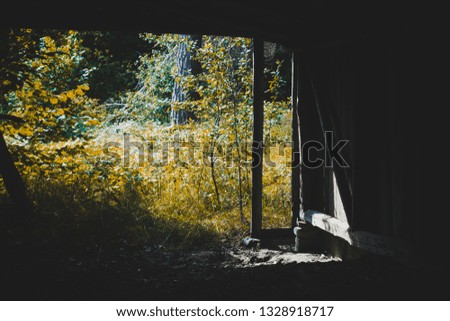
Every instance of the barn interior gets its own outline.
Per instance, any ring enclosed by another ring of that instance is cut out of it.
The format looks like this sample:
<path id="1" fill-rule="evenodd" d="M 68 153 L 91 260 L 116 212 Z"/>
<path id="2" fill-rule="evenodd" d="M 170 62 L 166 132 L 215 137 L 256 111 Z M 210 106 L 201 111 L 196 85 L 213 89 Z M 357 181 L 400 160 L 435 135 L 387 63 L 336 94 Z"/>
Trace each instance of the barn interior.
<path id="1" fill-rule="evenodd" d="M 92 1 L 82 0 L 71 6 L 60 2 L 42 1 L 28 4 L 10 3 L 11 7 L 3 12 L 0 26 L 88 30 L 127 30 L 169 33 L 240 36 L 254 39 L 254 119 L 253 142 L 262 142 L 264 112 L 262 98 L 263 42 L 268 41 L 282 44 L 292 52 L 292 137 L 294 153 L 292 175 L 292 226 L 285 230 L 275 231 L 262 229 L 262 165 L 252 168 L 252 224 L 249 236 L 268 244 L 278 237 L 287 237 L 296 242 L 296 250 L 302 252 L 319 249 L 354 265 L 344 272 L 336 262 L 324 263 L 323 276 L 308 267 L 311 278 L 306 277 L 294 266 L 286 267 L 286 279 L 280 279 L 281 270 L 265 271 L 260 278 L 265 279 L 277 274 L 275 278 L 282 285 L 309 282 L 312 286 L 291 291 L 287 287 L 272 285 L 266 290 L 262 281 L 236 271 L 228 276 L 239 280 L 249 289 L 238 295 L 234 287 L 225 288 L 226 295 L 218 290 L 201 292 L 197 298 L 226 298 L 355 299 L 446 299 L 449 295 L 435 289 L 445 286 L 447 277 L 444 264 L 446 251 L 446 213 L 442 212 L 443 190 L 435 187 L 434 179 L 441 176 L 436 146 L 442 137 L 437 124 L 444 106 L 439 97 L 439 75 L 442 71 L 439 46 L 434 42 L 435 30 L 429 30 L 424 20 L 426 8 L 385 2 L 331 1 L 259 1 L 257 5 L 244 1 L 171 0 L 167 1 L 130 0 L 126 2 Z M 348 140 L 341 153 L 347 164 L 313 167 L 304 165 L 301 150 L 304 142 L 315 141 L 327 146 L 326 158 L 333 154 L 328 132 L 332 133 L 334 141 Z M 370 270 L 367 284 L 347 288 L 344 280 L 364 271 L 369 266 L 378 266 L 378 270 Z M 135 292 L 128 289 L 124 279 L 120 276 L 121 289 L 130 292 L 130 298 L 159 298 L 148 294 L 142 285 Z M 159 292 L 161 298 L 183 298 L 183 288 L 196 285 L 191 283 L 172 287 L 172 293 Z M 30 279 L 17 288 L 18 276 L 7 282 L 17 297 L 25 296 Z M 105 279 L 94 298 L 109 297 L 107 283 Z M 47 296 L 52 298 L 66 283 L 51 286 Z M 222 275 L 211 282 L 216 289 L 227 280 Z M 87 281 L 106 271 L 106 267 L 86 275 Z M 38 282 L 31 286 L 35 298 L 44 284 Z M 86 287 L 72 296 L 91 298 Z M 432 116 L 438 134 L 426 128 Z M 73 288 L 82 274 L 75 272 L 76 278 L 67 283 Z M 378 277 L 388 279 L 383 286 L 374 286 Z M 252 152 L 263 156 L 262 144 Z M 329 276 L 340 270 L 335 280 Z M 180 270 L 175 278 L 183 278 Z M 115 297 L 127 298 L 123 293 Z"/>

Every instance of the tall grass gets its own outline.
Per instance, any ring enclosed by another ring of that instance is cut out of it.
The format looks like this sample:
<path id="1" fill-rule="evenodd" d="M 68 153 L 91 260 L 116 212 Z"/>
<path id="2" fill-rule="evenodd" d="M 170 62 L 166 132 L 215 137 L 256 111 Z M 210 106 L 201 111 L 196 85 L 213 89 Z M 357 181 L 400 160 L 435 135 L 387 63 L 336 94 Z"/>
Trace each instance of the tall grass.
<path id="1" fill-rule="evenodd" d="M 94 131 L 89 138 L 48 143 L 22 144 L 12 138 L 7 139 L 36 208 L 36 219 L 42 227 L 39 232 L 44 240 L 47 236 L 74 245 L 83 246 L 87 244 L 96 248 L 122 242 L 129 244 L 159 244 L 176 247 L 188 247 L 227 241 L 237 241 L 248 234 L 251 208 L 251 145 L 242 143 L 240 165 L 235 162 L 236 147 L 217 149 L 214 156 L 222 162 L 220 167 L 216 161 L 214 177 L 203 146 L 207 140 L 205 129 L 199 124 L 193 123 L 180 127 L 157 125 L 151 122 L 139 122 L 128 121 L 106 123 Z M 290 169 L 286 161 L 290 159 L 290 149 L 277 146 L 271 156 L 276 166 L 264 166 L 264 227 L 278 227 L 289 224 L 290 206 Z M 272 130 L 279 140 L 285 139 L 287 122 Z M 239 193 L 238 166 L 241 166 L 241 193 Z M 5 200 L 6 191 L 0 183 L 0 196 Z M 124 150 L 124 139 L 130 143 L 128 152 Z M 164 162 L 164 148 L 166 148 L 168 157 Z M 239 206 L 242 202 L 242 216 Z M 178 142 L 174 144 L 174 136 Z"/>

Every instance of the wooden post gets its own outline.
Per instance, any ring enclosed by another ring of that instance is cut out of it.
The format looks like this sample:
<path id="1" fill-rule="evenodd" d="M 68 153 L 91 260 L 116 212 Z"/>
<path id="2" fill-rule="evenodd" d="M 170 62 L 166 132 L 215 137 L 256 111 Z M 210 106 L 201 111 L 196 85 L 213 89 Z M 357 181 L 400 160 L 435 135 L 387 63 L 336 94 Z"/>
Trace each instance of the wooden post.
<path id="1" fill-rule="evenodd" d="M 296 226 L 300 211 L 300 200 L 301 196 L 300 191 L 300 144 L 298 102 L 298 52 L 293 51 L 291 59 L 291 93 L 292 115 L 292 157 L 291 184 L 292 206 L 292 210 L 291 225 L 293 229 Z"/>
<path id="2" fill-rule="evenodd" d="M 259 38 L 254 38 L 253 65 L 253 134 L 252 157 L 252 212 L 250 233 L 252 237 L 258 238 L 261 236 L 262 224 L 262 189 L 263 161 L 263 153 L 264 103 L 264 53 L 263 40 Z"/>

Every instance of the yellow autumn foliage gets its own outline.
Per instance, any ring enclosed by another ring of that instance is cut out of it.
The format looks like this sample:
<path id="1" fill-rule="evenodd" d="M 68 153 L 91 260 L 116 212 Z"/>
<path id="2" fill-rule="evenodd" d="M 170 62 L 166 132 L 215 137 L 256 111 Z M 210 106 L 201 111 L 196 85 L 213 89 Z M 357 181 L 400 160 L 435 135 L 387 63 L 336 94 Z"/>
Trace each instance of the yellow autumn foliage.
<path id="1" fill-rule="evenodd" d="M 248 233 L 251 208 L 251 65 L 247 59 L 235 67 L 230 53 L 240 48 L 245 58 L 251 45 L 250 39 L 217 39 L 210 37 L 204 39 L 204 45 L 195 55 L 203 61 L 205 73 L 197 78 L 178 79 L 183 85 L 198 92 L 200 99 L 194 102 L 180 103 L 176 108 L 194 110 L 199 121 L 192 121 L 182 126 L 173 126 L 159 123 L 147 118 L 149 110 L 134 108 L 130 105 L 109 114 L 94 100 L 87 97 L 89 85 L 83 82 L 70 87 L 63 83 L 52 83 L 49 70 L 38 77 L 33 77 L 13 94 L 18 102 L 11 113 L 24 119 L 25 125 L 18 128 L 8 125 L 1 125 L 19 170 L 25 180 L 35 205 L 43 215 L 68 216 L 76 222 L 92 217 L 100 217 L 103 225 L 105 221 L 117 220 L 135 242 L 163 240 L 169 244 L 183 244 L 187 246 L 213 240 L 239 239 Z M 274 121 L 265 125 L 267 149 L 275 166 L 267 163 L 264 167 L 264 227 L 290 226 L 290 145 L 283 144 L 271 146 L 270 142 L 290 142 L 290 113 L 289 101 L 278 101 L 274 98 L 265 105 L 267 116 Z M 44 38 L 46 52 L 75 52 L 80 45 L 76 40 L 76 32 L 70 32 L 66 47 L 60 48 L 50 36 Z M 36 70 L 44 65 L 66 72 L 70 71 L 66 55 L 54 55 L 49 58 L 37 59 L 33 62 Z M 156 98 L 142 95 L 142 91 L 129 96 L 134 99 L 141 98 L 154 103 Z M 174 46 L 180 40 L 179 36 L 165 36 L 164 40 Z M 269 90 L 275 91 L 280 80 L 274 76 L 269 85 Z M 0 195 L 7 193 L 0 181 Z M 128 140 L 129 148 L 123 149 Z"/>

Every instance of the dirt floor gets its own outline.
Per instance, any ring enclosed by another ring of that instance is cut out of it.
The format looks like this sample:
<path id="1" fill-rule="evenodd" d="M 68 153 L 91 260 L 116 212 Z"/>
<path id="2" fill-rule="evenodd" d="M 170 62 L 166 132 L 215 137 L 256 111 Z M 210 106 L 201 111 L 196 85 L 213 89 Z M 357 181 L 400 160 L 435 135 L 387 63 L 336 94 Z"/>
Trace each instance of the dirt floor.
<path id="1" fill-rule="evenodd" d="M 115 251 L 98 250 L 97 255 L 68 255 L 51 253 L 5 254 L 2 260 L 0 299 L 5 300 L 433 300 L 448 299 L 448 294 L 437 290 L 441 285 L 435 278 L 435 273 L 427 274 L 383 257 L 367 256 L 360 259 L 346 262 L 318 253 L 295 253 L 290 239 L 275 241 L 259 248 L 250 249 L 239 246 L 221 245 L 186 251 L 170 250 L 161 246 L 155 246 L 136 249 L 123 247 Z"/>

